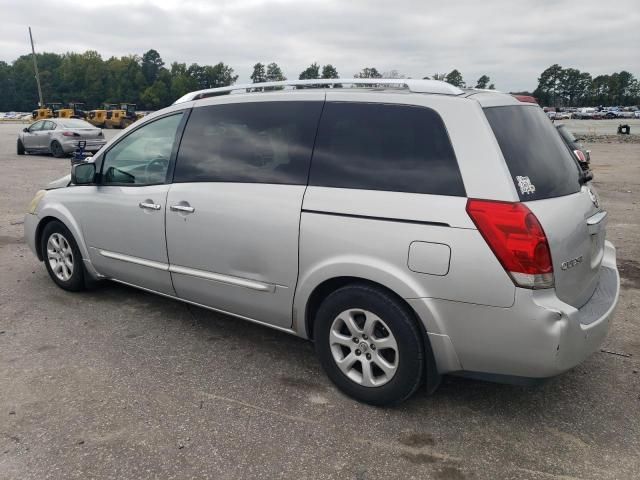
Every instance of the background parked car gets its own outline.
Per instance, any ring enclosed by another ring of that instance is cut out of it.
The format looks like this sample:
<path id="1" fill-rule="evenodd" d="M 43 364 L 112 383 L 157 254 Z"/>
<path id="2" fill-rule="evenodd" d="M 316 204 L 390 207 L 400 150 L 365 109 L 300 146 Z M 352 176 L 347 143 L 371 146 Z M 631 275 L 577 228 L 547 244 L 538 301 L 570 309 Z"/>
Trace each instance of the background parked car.
<path id="1" fill-rule="evenodd" d="M 25 153 L 50 153 L 59 158 L 66 156 L 77 149 L 80 141 L 86 142 L 85 150 L 94 152 L 100 149 L 106 142 L 101 129 L 95 127 L 84 120 L 76 119 L 54 119 L 36 121 L 21 132 L 17 141 L 17 152 L 19 156 Z"/>
<path id="2" fill-rule="evenodd" d="M 581 168 L 586 171 L 590 169 L 590 150 L 586 150 L 579 140 L 579 139 L 574 136 L 564 124 L 558 124 L 556 127 L 567 147 L 571 150 L 578 161 Z"/>

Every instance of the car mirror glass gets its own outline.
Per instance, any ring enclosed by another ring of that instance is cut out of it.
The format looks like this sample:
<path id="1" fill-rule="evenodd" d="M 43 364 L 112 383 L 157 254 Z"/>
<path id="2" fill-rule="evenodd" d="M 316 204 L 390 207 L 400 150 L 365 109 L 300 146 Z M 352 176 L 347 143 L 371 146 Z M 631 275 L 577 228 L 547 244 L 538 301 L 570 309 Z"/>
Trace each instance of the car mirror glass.
<path id="1" fill-rule="evenodd" d="M 95 164 L 91 162 L 92 163 L 80 163 L 72 165 L 71 174 L 71 182 L 77 185 L 90 184 L 94 182 L 96 169 Z"/>

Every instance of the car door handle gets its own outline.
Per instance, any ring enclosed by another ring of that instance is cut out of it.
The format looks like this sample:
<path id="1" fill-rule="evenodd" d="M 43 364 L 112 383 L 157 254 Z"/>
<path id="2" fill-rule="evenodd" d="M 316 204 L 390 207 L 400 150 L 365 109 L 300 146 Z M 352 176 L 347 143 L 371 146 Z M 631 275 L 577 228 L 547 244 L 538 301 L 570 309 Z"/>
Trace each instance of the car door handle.
<path id="1" fill-rule="evenodd" d="M 195 210 L 195 208 L 190 206 L 182 205 L 173 205 L 169 207 L 171 211 L 175 211 L 187 213 L 193 213 Z"/>
<path id="2" fill-rule="evenodd" d="M 161 209 L 161 205 L 153 203 L 144 202 L 140 202 L 139 205 L 140 208 L 145 209 L 155 210 L 159 210 Z"/>

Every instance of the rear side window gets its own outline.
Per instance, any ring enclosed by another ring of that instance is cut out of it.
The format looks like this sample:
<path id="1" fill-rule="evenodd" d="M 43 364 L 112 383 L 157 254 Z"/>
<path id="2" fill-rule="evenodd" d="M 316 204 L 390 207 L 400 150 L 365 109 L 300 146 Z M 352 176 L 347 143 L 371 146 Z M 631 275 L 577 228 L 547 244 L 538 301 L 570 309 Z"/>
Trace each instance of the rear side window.
<path id="1" fill-rule="evenodd" d="M 406 192 L 458 196 L 465 196 L 465 190 L 454 152 L 442 119 L 435 111 L 427 108 L 402 105 L 330 102 L 325 105 L 318 133 L 310 177 L 310 185 L 344 188 Z"/>
<path id="2" fill-rule="evenodd" d="M 485 107 L 485 114 L 499 144 L 521 201 L 529 201 L 557 197 L 571 194 L 580 191 L 580 174 L 579 167 L 556 129 L 540 108 L 524 106 Z"/>
<path id="3" fill-rule="evenodd" d="M 201 107 L 193 109 L 185 130 L 178 155 L 174 182 L 228 182 L 294 184 L 306 184 L 315 134 L 323 102 L 282 101 L 273 102 L 239 103 Z"/>

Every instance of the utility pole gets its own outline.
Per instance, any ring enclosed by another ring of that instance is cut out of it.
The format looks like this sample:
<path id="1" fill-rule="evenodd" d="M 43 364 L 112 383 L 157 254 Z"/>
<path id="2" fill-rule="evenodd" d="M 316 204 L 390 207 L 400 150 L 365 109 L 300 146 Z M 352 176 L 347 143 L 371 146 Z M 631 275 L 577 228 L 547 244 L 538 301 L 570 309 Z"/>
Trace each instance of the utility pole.
<path id="1" fill-rule="evenodd" d="M 32 54 L 37 85 L 39 97 L 40 108 L 44 108 L 45 104 L 44 103 L 41 87 L 38 68 L 37 63 L 33 40 L 32 33 L 29 25 L 29 33 L 32 51 Z"/>

